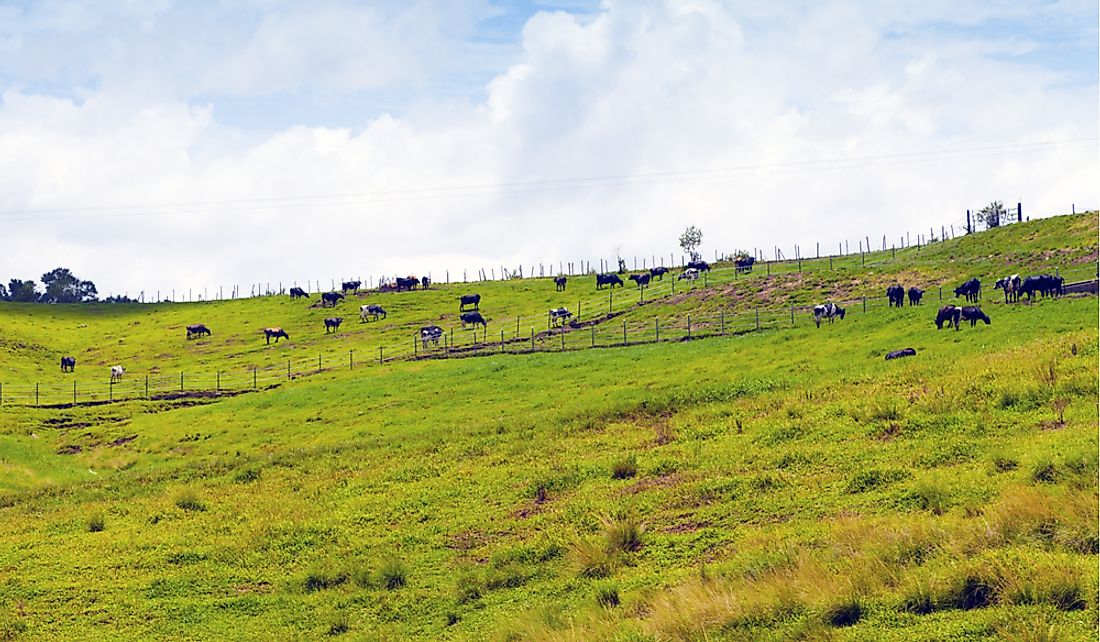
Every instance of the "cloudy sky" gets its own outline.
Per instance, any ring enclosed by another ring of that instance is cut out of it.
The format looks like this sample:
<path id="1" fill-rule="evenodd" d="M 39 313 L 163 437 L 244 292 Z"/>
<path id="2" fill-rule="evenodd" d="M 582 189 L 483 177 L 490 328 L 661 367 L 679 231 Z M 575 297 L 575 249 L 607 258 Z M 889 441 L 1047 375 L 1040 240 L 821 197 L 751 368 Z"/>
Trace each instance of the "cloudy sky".
<path id="1" fill-rule="evenodd" d="M 407 0 L 393 2 L 136 0 L 90 2 L 0 0 L 0 279 L 36 277 L 59 265 L 96 282 L 103 294 L 312 279 L 469 270 L 493 266 L 670 253 L 685 225 L 703 228 L 705 255 L 745 248 L 835 247 L 840 240 L 900 235 L 952 223 L 992 200 L 1024 203 L 1025 213 L 1040 217 L 1100 205 L 1098 149 L 1098 18 L 1095 0 L 1012 1 L 724 2 L 703 0 L 582 2 Z"/>

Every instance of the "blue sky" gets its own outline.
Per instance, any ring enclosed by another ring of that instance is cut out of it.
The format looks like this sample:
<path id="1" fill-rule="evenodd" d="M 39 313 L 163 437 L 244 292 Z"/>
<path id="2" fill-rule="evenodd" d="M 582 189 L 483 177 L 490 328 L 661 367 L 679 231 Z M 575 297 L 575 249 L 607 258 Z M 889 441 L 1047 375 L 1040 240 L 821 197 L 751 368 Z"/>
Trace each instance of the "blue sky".
<path id="1" fill-rule="evenodd" d="M 273 0 L 226 2 L 0 2 L 0 220 L 15 230 L 15 250 L 0 257 L 0 278 L 31 276 L 63 264 L 111 291 L 210 285 L 219 280 L 301 280 L 345 274 L 379 274 L 668 251 L 685 225 L 699 225 L 712 249 L 834 242 L 937 226 L 991 200 L 1022 201 L 1037 216 L 1097 203 L 1098 40 L 1095 2 L 722 2 L 718 0 L 570 2 L 281 2 Z M 334 253 L 322 249 L 331 226 L 349 230 L 373 249 Z M 834 215 L 826 219 L 790 202 L 791 193 Z M 907 162 L 844 161 L 917 152 Z M 554 181 L 611 176 L 631 179 L 564 185 Z M 128 266 L 104 265 L 103 255 L 127 255 Z M 407 220 L 433 232 L 406 238 Z M 538 190 L 501 187 L 532 182 L 545 185 Z M 591 234 L 593 221 L 609 233 Z"/>

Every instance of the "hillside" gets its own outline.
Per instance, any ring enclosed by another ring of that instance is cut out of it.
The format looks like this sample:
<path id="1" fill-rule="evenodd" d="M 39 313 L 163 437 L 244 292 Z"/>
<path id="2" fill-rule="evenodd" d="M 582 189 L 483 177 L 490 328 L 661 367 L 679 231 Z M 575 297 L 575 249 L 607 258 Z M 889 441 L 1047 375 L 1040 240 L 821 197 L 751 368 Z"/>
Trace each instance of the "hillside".
<path id="1" fill-rule="evenodd" d="M 1098 219 L 1092 214 L 1031 222 L 923 247 L 842 259 L 757 267 L 750 276 L 717 269 L 706 283 L 671 292 L 669 277 L 643 296 L 626 288 L 612 318 L 538 340 L 580 348 L 598 332 L 600 349 L 365 364 L 378 345 L 408 345 L 421 324 L 451 325 L 465 285 L 362 297 L 387 307 L 389 318 L 325 337 L 319 320 L 333 313 L 284 298 L 136 306 L 0 306 L 0 380 L 70 381 L 54 371 L 61 353 L 76 354 L 79 386 L 106 377 L 95 369 L 123 362 L 132 378 L 181 370 L 237 372 L 245 383 L 249 367 L 276 366 L 289 356 L 364 354 L 362 368 L 334 367 L 269 389 L 229 396 L 194 396 L 53 408 L 0 405 L 0 639 L 468 639 L 629 640 L 850 639 L 931 640 L 954 639 L 1095 639 L 1098 594 L 1097 463 L 1098 312 L 1096 298 L 1071 296 L 1013 305 L 999 303 L 991 278 L 1009 272 L 1095 275 Z M 604 314 L 607 296 L 579 277 L 560 295 L 547 278 L 478 284 L 492 340 L 504 325 L 518 337 L 545 331 L 545 309 L 578 301 Z M 980 275 L 991 325 L 937 331 L 932 323 L 939 291 L 920 307 L 886 309 L 880 292 L 895 279 L 932 288 Z M 848 318 L 815 329 L 802 306 L 827 299 L 854 301 Z M 688 314 L 712 324 L 715 313 L 732 325 L 728 337 L 683 342 Z M 612 348 L 624 325 L 639 342 L 657 318 L 663 342 Z M 292 341 L 267 347 L 255 331 L 269 324 L 290 329 Z M 206 322 L 215 336 L 186 342 L 181 327 Z M 887 351 L 915 347 L 917 357 L 886 362 Z"/>

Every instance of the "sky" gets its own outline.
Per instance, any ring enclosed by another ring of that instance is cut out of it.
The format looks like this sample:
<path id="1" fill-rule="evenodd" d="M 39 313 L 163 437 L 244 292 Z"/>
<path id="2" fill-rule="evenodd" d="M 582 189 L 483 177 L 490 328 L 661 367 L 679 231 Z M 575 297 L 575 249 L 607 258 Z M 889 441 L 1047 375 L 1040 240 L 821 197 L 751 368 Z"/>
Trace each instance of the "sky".
<path id="1" fill-rule="evenodd" d="M 875 244 L 962 222 L 966 212 L 998 199 L 1037 218 L 1100 206 L 1098 7 L 1095 1 L 871 1 L 744 2 L 646 0 L 587 2 L 408 0 L 398 2 L 139 0 L 89 2 L 0 0 L 0 280 L 35 278 L 60 265 L 97 284 L 101 294 L 203 290 L 263 284 L 430 273 L 436 281 L 486 269 L 577 261 L 679 254 L 677 238 L 688 224 L 703 229 L 703 256 L 758 248 L 806 255 L 869 236 Z"/>

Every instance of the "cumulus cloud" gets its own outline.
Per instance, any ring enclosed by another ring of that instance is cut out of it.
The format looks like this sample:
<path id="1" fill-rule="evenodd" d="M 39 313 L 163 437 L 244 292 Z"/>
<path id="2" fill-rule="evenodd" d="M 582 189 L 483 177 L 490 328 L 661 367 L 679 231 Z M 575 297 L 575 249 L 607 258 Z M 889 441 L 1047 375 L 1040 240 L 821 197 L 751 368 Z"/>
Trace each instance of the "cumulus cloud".
<path id="1" fill-rule="evenodd" d="M 459 97 L 429 79 L 450 52 L 469 50 L 480 20 L 500 9 L 477 5 L 450 16 L 431 4 L 381 10 L 336 5 L 279 7 L 260 16 L 238 42 L 220 41 L 215 62 L 196 36 L 168 44 L 139 75 L 129 76 L 110 65 L 110 47 L 131 48 L 134 39 L 89 48 L 102 82 L 91 85 L 66 80 L 66 64 L 23 74 L 0 98 L 0 221 L 8 232 L 0 274 L 26 278 L 63 264 L 107 291 L 130 291 L 360 276 L 449 270 L 589 259 L 669 253 L 686 224 L 703 227 L 706 250 L 808 246 L 936 228 L 991 200 L 1020 201 L 1034 215 L 1065 212 L 1073 202 L 1097 206 L 1097 89 L 1094 76 L 1075 64 L 1043 64 L 1044 33 L 1023 31 L 1009 40 L 980 28 L 994 21 L 1079 16 L 1090 9 L 974 5 L 812 3 L 797 8 L 697 2 L 609 2 L 599 12 L 545 11 L 528 17 L 492 78 Z M 296 92 L 352 92 L 382 85 L 415 96 L 396 111 L 364 113 L 354 126 L 310 126 L 288 122 L 273 131 L 224 124 L 217 118 L 220 93 L 271 94 L 293 100 Z M 152 95 L 122 88 L 138 77 L 181 66 L 162 60 L 183 47 L 200 52 L 199 61 L 174 84 L 171 72 Z M 948 154 L 927 152 L 1082 139 L 1084 143 Z M 155 32 L 171 7 L 145 9 L 134 29 Z M 24 78 L 69 82 L 70 92 L 40 91 Z M 95 24 L 97 18 L 72 9 L 66 25 Z M 0 32 L 0 49 L 25 35 L 28 28 Z M 10 61 L 0 77 L 17 74 Z"/>

